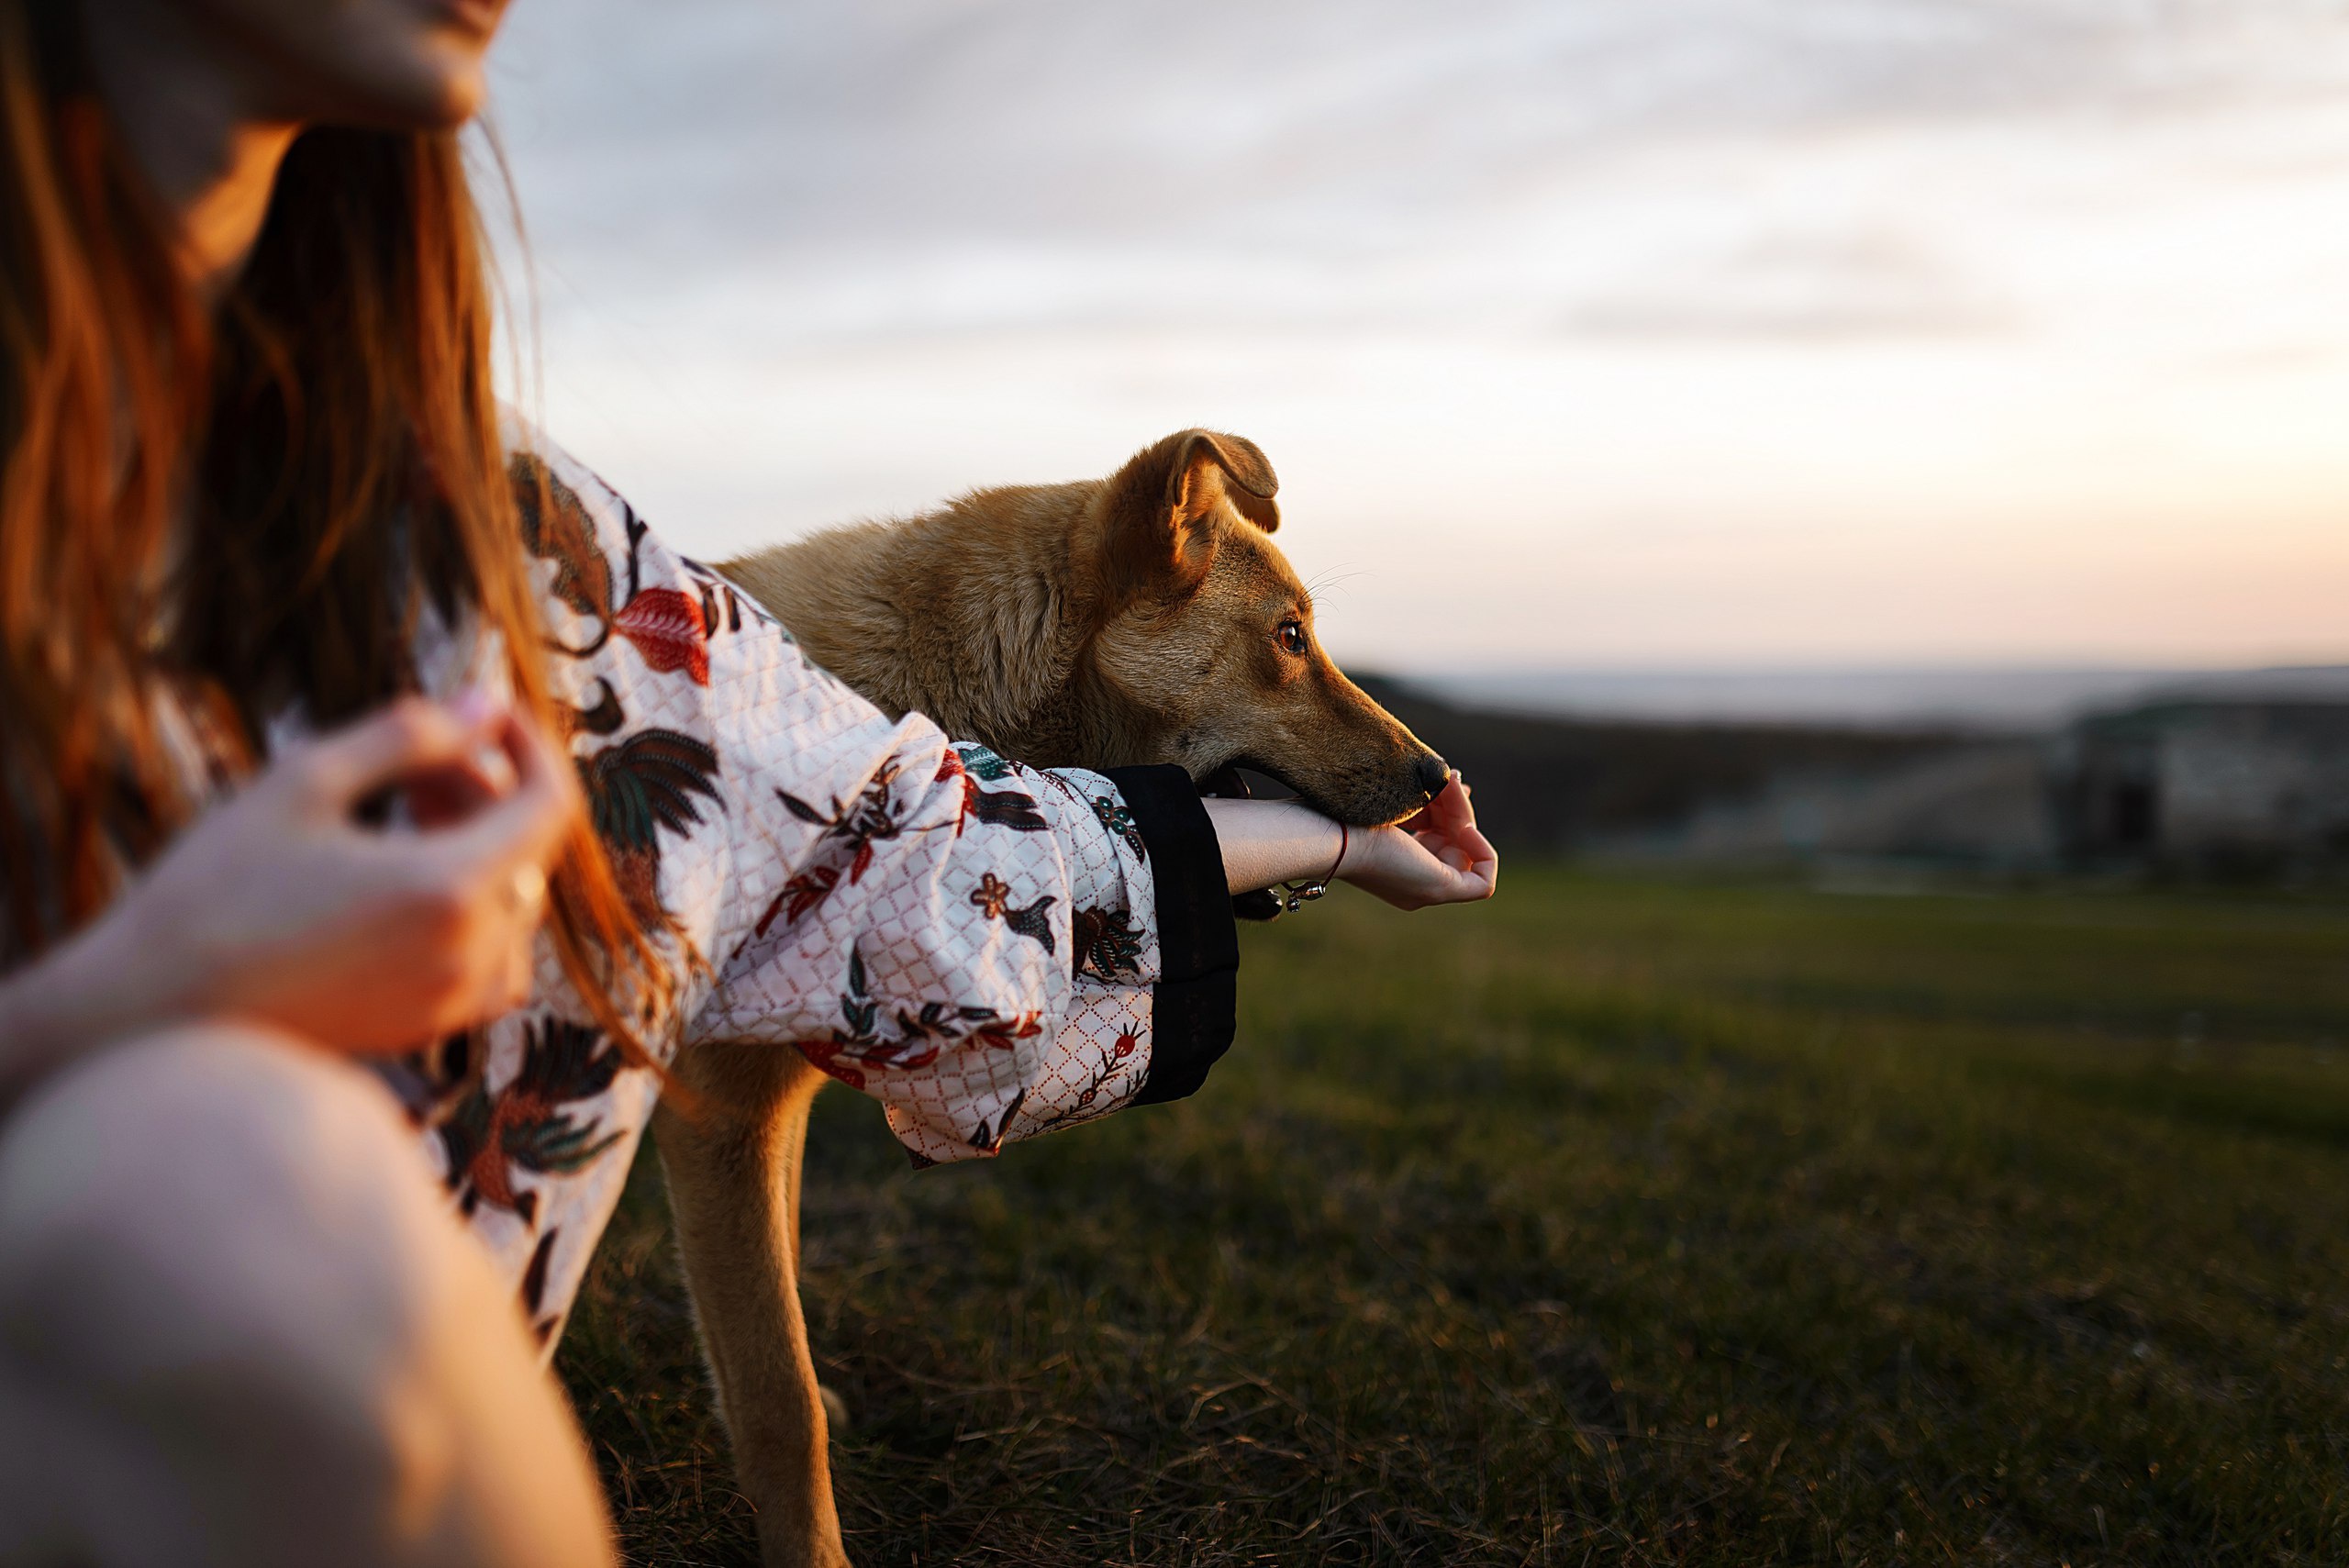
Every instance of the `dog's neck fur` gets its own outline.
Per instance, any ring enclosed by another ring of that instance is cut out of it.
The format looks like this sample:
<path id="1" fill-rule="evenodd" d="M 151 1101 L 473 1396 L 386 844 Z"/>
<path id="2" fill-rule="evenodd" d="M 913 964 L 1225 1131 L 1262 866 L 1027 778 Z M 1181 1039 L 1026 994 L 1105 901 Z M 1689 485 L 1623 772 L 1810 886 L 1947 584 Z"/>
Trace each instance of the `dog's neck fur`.
<path id="1" fill-rule="evenodd" d="M 992 492 L 985 510 L 957 502 L 907 520 L 850 525 L 727 562 L 722 570 L 775 612 L 814 660 L 893 714 L 921 711 L 956 737 L 978 740 L 1008 756 L 1040 766 L 1108 765 L 1144 760 L 1151 746 L 1130 704 L 1116 701 L 1088 657 L 1088 646 L 1113 607 L 1079 585 L 1099 582 L 1092 559 L 1101 548 L 1100 522 L 1091 505 L 1100 485 L 1096 482 Z M 984 662 L 987 679 L 972 680 L 972 660 Z"/>

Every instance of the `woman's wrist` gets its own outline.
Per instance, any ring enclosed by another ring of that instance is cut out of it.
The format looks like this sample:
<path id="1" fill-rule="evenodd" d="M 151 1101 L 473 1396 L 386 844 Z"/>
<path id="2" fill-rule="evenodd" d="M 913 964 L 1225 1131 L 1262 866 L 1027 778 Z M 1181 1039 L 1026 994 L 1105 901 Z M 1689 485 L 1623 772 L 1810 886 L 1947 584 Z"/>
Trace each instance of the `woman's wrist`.
<path id="1" fill-rule="evenodd" d="M 1347 851 L 1348 833 L 1339 823 L 1297 802 L 1211 798 L 1202 802 L 1217 832 L 1230 891 L 1236 895 L 1272 887 L 1283 884 L 1329 878 Z"/>
<path id="2" fill-rule="evenodd" d="M 1391 827 L 1348 829 L 1343 855 L 1331 873 L 1331 880 L 1353 883 L 1364 876 L 1375 875 L 1383 861 L 1387 840 L 1398 830 Z"/>

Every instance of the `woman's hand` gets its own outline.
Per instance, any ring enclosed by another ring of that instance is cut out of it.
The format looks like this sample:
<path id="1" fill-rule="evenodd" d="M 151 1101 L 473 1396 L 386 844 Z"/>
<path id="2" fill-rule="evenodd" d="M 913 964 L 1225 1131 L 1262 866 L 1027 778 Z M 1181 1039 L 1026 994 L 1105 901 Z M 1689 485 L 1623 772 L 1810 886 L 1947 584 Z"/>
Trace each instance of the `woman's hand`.
<path id="1" fill-rule="evenodd" d="M 1467 786 L 1455 770 L 1449 784 L 1419 814 L 1394 827 L 1350 831 L 1335 875 L 1404 910 L 1489 898 L 1497 889 L 1497 852 L 1476 827 Z"/>
<path id="2" fill-rule="evenodd" d="M 579 810 L 573 771 L 545 735 L 500 706 L 472 696 L 452 706 L 414 698 L 284 753 L 228 801 L 199 817 L 90 929 L 12 980 L 0 995 L 0 1021 L 18 1047 L 47 1035 L 51 1057 L 122 1034 L 193 1018 L 237 1018 L 270 1024 L 344 1051 L 378 1053 L 417 1045 L 512 1008 L 529 994 L 532 943 L 544 910 L 546 874 Z M 389 791 L 406 794 L 417 826 L 369 827 L 358 819 L 362 804 Z"/>

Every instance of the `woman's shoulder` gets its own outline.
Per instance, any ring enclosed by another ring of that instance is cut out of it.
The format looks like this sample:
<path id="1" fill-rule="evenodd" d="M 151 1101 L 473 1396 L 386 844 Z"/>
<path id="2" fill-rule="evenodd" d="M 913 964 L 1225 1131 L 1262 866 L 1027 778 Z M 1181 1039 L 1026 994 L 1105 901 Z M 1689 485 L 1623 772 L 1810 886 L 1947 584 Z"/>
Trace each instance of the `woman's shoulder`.
<path id="1" fill-rule="evenodd" d="M 711 642 L 727 632 L 740 633 L 753 621 L 764 638 L 788 642 L 788 632 L 714 569 L 665 545 L 628 499 L 579 459 L 526 427 L 509 426 L 507 473 L 515 495 L 521 543 L 531 558 L 555 652 L 586 656 L 618 642 L 631 645 L 650 671 L 707 684 Z"/>
<path id="2" fill-rule="evenodd" d="M 507 412 L 501 424 L 508 481 L 514 491 L 528 549 L 546 560 L 540 542 L 550 542 L 567 529 L 587 528 L 608 547 L 657 551 L 663 562 L 700 578 L 718 579 L 719 574 L 708 565 L 671 549 L 657 538 L 628 498 L 584 461 L 531 423 Z"/>

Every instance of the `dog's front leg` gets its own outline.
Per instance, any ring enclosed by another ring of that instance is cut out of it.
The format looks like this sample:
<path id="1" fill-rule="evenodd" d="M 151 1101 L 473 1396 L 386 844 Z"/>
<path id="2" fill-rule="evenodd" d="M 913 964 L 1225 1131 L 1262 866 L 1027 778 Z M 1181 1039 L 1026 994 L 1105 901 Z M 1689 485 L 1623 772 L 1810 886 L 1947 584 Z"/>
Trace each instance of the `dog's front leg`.
<path id="1" fill-rule="evenodd" d="M 691 1117 L 664 1104 L 653 1123 L 686 1273 L 742 1489 L 756 1509 L 763 1560 L 768 1568 L 847 1568 L 829 1479 L 827 1418 L 810 1354 L 798 1291 L 798 1198 L 808 1108 L 825 1078 L 794 1051 L 770 1046 L 700 1044 L 682 1054 L 675 1075 L 704 1102 Z"/>

